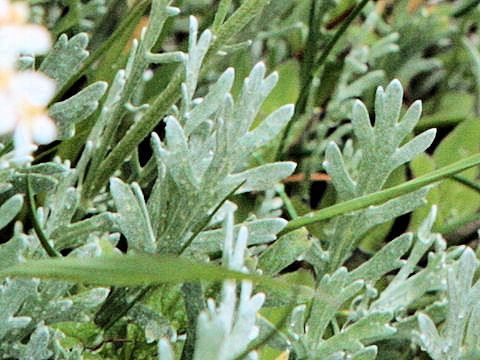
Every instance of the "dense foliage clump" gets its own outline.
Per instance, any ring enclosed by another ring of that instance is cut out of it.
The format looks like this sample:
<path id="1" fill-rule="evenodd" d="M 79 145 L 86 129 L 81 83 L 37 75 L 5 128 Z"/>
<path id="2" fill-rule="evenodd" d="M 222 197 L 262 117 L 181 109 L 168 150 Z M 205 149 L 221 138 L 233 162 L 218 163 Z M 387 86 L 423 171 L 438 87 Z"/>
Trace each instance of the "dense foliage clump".
<path id="1" fill-rule="evenodd" d="M 480 199 L 480 104 L 479 1 L 353 0 L 138 0 L 28 0 L 24 2 L 0 1 L 0 321 L 0 359 L 104 359 L 217 360 L 250 359 L 330 360 L 407 359 L 480 359 L 480 295 L 478 238 Z"/>

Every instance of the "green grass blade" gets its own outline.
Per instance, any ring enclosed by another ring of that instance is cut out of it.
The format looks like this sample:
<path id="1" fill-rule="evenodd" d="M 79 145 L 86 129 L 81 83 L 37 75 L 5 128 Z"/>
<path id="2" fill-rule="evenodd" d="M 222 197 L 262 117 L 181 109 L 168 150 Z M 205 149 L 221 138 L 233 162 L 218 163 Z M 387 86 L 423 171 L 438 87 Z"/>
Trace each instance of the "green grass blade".
<path id="1" fill-rule="evenodd" d="M 33 277 L 48 280 L 75 282 L 83 282 L 96 285 L 131 286 L 203 280 L 214 281 L 222 281 L 227 279 L 242 280 L 249 280 L 255 283 L 269 286 L 280 290 L 293 291 L 298 291 L 298 285 L 290 284 L 264 276 L 242 273 L 218 266 L 190 261 L 179 257 L 156 255 L 111 255 L 92 258 L 71 258 L 34 260 L 12 266 L 0 271 L 0 277 Z"/>
<path id="2" fill-rule="evenodd" d="M 480 164 L 480 154 L 476 154 L 467 158 L 443 167 L 418 178 L 409 181 L 394 187 L 336 204 L 318 211 L 312 212 L 289 222 L 286 226 L 278 235 L 279 236 L 290 232 L 296 229 L 343 214 L 381 203 L 399 196 L 406 194 L 450 176 L 461 172 L 476 165 Z"/>

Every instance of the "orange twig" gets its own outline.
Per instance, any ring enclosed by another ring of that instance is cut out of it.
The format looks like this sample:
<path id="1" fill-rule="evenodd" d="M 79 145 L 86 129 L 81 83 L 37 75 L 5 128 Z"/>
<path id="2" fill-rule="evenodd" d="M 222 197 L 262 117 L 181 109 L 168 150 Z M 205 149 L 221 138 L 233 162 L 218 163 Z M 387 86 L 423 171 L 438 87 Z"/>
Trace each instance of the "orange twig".
<path id="1" fill-rule="evenodd" d="M 295 174 L 288 177 L 283 180 L 284 183 L 298 182 L 304 180 L 306 174 L 300 173 L 299 174 Z M 310 179 L 312 181 L 328 181 L 332 179 L 329 175 L 320 173 L 315 173 L 311 174 Z"/>

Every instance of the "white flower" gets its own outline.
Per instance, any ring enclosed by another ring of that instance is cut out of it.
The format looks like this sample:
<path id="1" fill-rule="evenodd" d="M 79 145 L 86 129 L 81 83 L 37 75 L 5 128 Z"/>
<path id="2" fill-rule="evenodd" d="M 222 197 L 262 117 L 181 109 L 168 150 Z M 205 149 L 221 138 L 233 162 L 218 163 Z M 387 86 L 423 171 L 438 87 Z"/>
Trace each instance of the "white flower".
<path id="1" fill-rule="evenodd" d="M 28 15 L 28 8 L 26 4 L 21 2 L 16 2 L 11 4 L 8 0 L 0 0 L 0 60 L 2 64 L 14 64 L 19 54 L 34 55 L 45 53 L 50 48 L 51 42 L 49 33 L 42 25 L 30 24 L 27 23 Z"/>
<path id="2" fill-rule="evenodd" d="M 47 114 L 46 107 L 53 96 L 55 92 L 55 82 L 43 74 L 33 71 L 15 72 L 11 67 L 10 69 L 3 67 L 0 71 L 0 134 L 4 134 L 13 130 L 13 137 L 16 157 L 28 156 L 36 148 L 35 144 L 45 144 L 54 140 L 57 134 L 55 125 L 53 121 Z"/>

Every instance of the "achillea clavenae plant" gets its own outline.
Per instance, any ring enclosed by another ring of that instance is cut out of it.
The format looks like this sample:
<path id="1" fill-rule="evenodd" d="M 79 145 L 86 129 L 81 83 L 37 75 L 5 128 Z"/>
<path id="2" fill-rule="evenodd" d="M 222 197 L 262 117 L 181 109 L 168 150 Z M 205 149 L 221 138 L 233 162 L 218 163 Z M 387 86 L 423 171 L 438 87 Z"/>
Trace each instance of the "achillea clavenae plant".
<path id="1" fill-rule="evenodd" d="M 480 287 L 476 249 L 479 201 L 478 171 L 480 142 L 480 57 L 478 49 L 478 0 L 434 4 L 403 0 L 395 2 L 293 0 L 191 1 L 147 0 L 120 2 L 112 0 L 0 2 L 0 359 L 196 359 L 424 359 L 479 359 Z M 442 128 L 438 141 L 434 127 Z"/>

